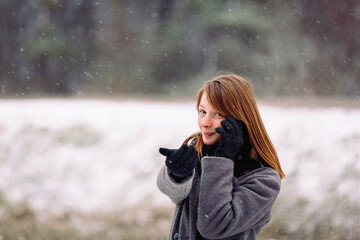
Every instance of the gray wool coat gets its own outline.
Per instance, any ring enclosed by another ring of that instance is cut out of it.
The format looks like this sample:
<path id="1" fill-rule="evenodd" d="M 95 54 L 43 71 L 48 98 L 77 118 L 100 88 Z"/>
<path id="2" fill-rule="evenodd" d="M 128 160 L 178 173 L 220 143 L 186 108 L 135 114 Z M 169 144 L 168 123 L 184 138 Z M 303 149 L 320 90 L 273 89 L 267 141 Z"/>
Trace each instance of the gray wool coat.
<path id="1" fill-rule="evenodd" d="M 261 167 L 251 171 L 246 172 L 237 178 L 234 177 L 234 162 L 226 158 L 205 156 L 201 162 L 201 172 L 198 167 L 194 170 L 193 174 L 179 183 L 175 182 L 170 175 L 167 167 L 163 166 L 158 175 L 157 184 L 159 190 L 169 197 L 176 207 L 168 240 L 183 240 L 216 239 L 256 239 L 256 235 L 260 232 L 262 228 L 270 219 L 270 211 L 279 192 L 281 183 L 279 175 L 275 170 L 269 167 Z"/>

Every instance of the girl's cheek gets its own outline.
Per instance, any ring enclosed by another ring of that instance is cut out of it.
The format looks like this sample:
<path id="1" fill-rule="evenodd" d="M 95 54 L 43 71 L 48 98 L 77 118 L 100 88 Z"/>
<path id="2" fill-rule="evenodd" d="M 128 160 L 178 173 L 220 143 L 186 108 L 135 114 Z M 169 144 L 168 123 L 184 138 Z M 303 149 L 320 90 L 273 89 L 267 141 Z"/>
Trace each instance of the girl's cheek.
<path id="1" fill-rule="evenodd" d="M 222 119 L 218 121 L 217 120 L 216 127 L 216 128 L 221 127 L 222 127 L 221 123 Z"/>
<path id="2" fill-rule="evenodd" d="M 198 125 L 200 128 L 201 124 L 202 119 L 200 115 L 198 117 Z"/>

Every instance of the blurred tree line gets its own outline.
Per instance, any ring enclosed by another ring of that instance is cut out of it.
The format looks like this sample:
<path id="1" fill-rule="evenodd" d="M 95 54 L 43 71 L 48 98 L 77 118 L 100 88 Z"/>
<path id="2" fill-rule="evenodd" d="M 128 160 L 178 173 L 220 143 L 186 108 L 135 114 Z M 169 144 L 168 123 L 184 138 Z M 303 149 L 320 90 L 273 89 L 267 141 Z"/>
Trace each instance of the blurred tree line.
<path id="1" fill-rule="evenodd" d="M 360 23 L 360 2 L 355 0 L 301 0 L 186 0 L 182 1 L 168 0 L 143 1 L 139 0 L 1 0 L 0 5 L 0 96 L 18 96 L 36 94 L 68 94 L 95 93 L 115 94 L 130 93 L 152 94 L 169 93 L 179 86 L 193 86 L 194 82 L 206 79 L 220 70 L 231 71 L 247 77 L 253 82 L 258 93 L 269 96 L 280 95 L 315 95 L 360 96 L 360 31 L 358 27 Z"/>

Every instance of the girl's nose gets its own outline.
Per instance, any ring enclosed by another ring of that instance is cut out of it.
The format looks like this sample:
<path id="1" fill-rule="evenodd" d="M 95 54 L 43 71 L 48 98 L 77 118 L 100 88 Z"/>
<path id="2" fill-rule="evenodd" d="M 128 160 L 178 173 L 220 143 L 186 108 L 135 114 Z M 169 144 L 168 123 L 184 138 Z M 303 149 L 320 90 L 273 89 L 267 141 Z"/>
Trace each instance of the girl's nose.
<path id="1" fill-rule="evenodd" d="M 205 116 L 202 120 L 201 125 L 204 127 L 211 127 L 212 123 L 211 118 L 210 120 L 209 116 Z"/>

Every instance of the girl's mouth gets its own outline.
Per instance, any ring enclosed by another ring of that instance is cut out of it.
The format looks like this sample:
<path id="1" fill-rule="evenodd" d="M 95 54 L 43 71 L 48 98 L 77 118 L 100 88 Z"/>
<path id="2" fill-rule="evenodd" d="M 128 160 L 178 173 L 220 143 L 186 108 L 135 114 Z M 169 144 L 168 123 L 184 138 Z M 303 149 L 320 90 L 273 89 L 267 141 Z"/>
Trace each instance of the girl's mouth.
<path id="1" fill-rule="evenodd" d="M 203 132 L 204 136 L 209 137 L 213 136 L 215 133 L 204 133 Z"/>

